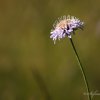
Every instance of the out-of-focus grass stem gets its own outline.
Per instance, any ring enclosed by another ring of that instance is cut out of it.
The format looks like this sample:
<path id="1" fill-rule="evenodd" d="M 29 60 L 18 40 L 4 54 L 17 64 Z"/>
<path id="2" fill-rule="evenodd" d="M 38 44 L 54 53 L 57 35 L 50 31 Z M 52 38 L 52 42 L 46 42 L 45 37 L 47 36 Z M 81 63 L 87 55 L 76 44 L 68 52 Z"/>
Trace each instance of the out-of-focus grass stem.
<path id="1" fill-rule="evenodd" d="M 37 69 L 35 68 L 33 69 L 32 67 L 32 72 L 35 79 L 40 89 L 42 94 L 45 96 L 45 100 L 51 100 L 51 96 L 50 95 L 47 87 L 44 81 L 44 80 Z"/>

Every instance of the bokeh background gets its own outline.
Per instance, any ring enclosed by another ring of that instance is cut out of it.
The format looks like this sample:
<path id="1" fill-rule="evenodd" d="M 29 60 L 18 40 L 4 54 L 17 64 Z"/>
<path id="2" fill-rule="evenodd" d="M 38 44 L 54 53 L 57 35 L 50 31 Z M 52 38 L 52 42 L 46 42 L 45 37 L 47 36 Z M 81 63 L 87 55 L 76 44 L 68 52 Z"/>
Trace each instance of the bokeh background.
<path id="1" fill-rule="evenodd" d="M 91 92 L 100 94 L 100 1 L 98 0 L 0 0 L 0 100 L 87 100 L 87 95 L 84 95 L 86 92 L 85 84 L 74 54 L 69 41 L 68 38 L 65 38 L 60 41 L 57 41 L 55 46 L 50 36 L 50 32 L 53 27 L 53 24 L 58 17 L 65 15 L 72 15 L 77 17 L 81 20 L 85 22 L 85 26 L 83 31 L 78 30 L 74 36 L 73 34 L 73 40 L 80 57 L 82 63 L 84 67 L 85 72 L 87 76 Z M 100 95 L 93 96 L 93 100 L 100 100 Z"/>

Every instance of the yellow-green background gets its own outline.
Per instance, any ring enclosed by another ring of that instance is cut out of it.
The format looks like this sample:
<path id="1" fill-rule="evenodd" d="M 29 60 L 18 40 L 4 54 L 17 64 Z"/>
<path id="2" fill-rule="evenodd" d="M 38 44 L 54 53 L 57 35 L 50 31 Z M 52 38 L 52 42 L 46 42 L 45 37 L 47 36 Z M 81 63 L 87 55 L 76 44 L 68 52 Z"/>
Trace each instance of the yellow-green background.
<path id="1" fill-rule="evenodd" d="M 77 17 L 81 20 L 85 22 L 84 31 L 77 31 L 75 36 L 73 34 L 73 39 L 81 60 L 84 67 L 85 72 L 87 76 L 91 92 L 96 92 L 100 93 L 100 1 L 98 0 L 0 0 L 0 100 L 47 100 L 46 95 L 47 97 L 47 90 L 50 96 L 48 100 L 87 100 L 87 96 L 85 95 L 86 91 L 85 84 L 74 54 L 69 41 L 67 37 L 56 42 L 56 45 L 54 45 L 52 39 L 50 39 L 50 32 L 53 26 L 53 24 L 58 17 L 65 15 L 72 15 Z M 100 100 L 100 95 L 93 97 L 93 100 Z M 46 92 L 44 91 L 46 87 Z"/>

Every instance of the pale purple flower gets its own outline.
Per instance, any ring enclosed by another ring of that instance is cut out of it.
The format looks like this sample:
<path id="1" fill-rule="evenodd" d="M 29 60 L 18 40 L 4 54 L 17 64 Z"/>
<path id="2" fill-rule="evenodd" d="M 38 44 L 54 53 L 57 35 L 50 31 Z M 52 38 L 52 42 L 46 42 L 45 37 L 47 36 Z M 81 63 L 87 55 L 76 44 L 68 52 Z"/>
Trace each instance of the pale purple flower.
<path id="1" fill-rule="evenodd" d="M 59 21 L 55 21 L 57 22 L 53 25 L 54 27 L 53 31 L 52 29 L 50 33 L 51 34 L 50 38 L 52 38 L 54 42 L 54 44 L 57 39 L 60 40 L 60 39 L 65 37 L 68 36 L 68 38 L 71 38 L 71 33 L 72 33 L 76 32 L 74 31 L 78 29 L 83 29 L 84 23 L 85 22 L 82 22 L 77 18 L 73 16 L 68 16 L 70 15 L 66 16 L 68 17 L 64 16 L 59 19 L 57 20 Z"/>

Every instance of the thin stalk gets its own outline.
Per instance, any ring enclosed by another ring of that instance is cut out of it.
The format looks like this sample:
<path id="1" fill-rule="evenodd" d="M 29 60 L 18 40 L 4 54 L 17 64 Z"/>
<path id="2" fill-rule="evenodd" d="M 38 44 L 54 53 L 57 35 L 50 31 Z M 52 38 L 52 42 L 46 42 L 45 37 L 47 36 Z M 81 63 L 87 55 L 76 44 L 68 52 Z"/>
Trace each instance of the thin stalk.
<path id="1" fill-rule="evenodd" d="M 32 68 L 32 72 L 37 83 L 42 93 L 45 97 L 45 100 L 51 100 L 51 95 L 50 95 L 47 87 L 43 79 L 38 70 L 34 68 L 33 70 Z"/>
<path id="2" fill-rule="evenodd" d="M 89 85 L 88 84 L 87 77 L 86 77 L 84 69 L 81 62 L 78 54 L 74 45 L 72 38 L 69 38 L 74 52 L 79 65 L 81 71 L 83 76 L 86 87 L 87 90 L 88 100 L 92 100 L 90 93 Z"/>

